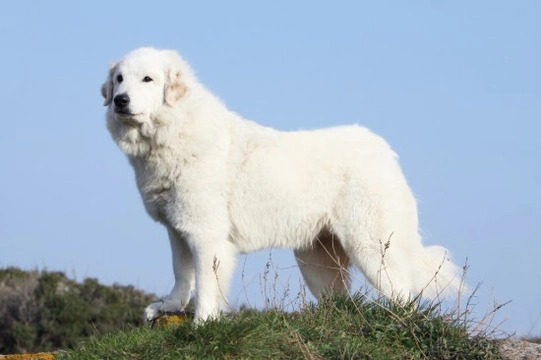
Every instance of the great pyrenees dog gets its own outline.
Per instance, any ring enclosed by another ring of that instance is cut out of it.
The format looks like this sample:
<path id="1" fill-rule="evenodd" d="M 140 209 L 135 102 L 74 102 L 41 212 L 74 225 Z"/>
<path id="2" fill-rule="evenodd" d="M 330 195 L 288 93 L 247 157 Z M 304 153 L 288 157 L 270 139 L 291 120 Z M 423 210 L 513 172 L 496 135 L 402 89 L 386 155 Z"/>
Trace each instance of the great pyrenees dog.
<path id="1" fill-rule="evenodd" d="M 346 293 L 350 286 L 350 267 L 358 268 L 381 293 L 390 298 L 400 298 L 420 295 L 430 299 L 459 292 L 462 269 L 451 262 L 447 250 L 438 246 L 423 247 L 419 233 L 416 201 L 401 170 L 395 153 L 385 140 L 363 127 L 355 125 L 311 131 L 282 132 L 245 119 L 231 110 L 200 83 L 191 67 L 174 51 L 140 47 L 112 65 L 101 92 L 105 100 L 107 126 L 114 140 L 127 156 L 135 172 L 136 181 L 146 209 L 152 218 L 167 228 L 172 251 L 175 284 L 170 294 L 161 302 L 150 304 L 145 311 L 146 319 L 151 320 L 166 312 L 182 311 L 193 297 L 195 308 L 195 320 L 199 322 L 217 316 L 227 308 L 227 295 L 235 268 L 236 255 L 272 248 L 292 248 L 308 289 L 318 298 L 334 293 Z"/>

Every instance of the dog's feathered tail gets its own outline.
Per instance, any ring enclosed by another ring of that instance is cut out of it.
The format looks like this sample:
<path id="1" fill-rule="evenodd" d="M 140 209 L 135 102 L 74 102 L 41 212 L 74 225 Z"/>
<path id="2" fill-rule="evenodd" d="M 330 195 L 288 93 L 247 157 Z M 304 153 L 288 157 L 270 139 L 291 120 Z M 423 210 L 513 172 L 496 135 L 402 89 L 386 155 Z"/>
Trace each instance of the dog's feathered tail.
<path id="1" fill-rule="evenodd" d="M 427 299 L 435 299 L 456 298 L 470 291 L 463 281 L 465 270 L 451 261 L 448 250 L 440 246 L 431 246 L 425 247 L 421 245 L 407 249 L 392 249 L 392 244 L 390 249 L 384 253 L 377 271 L 366 274 L 381 292 L 388 297 L 402 299 L 419 295 Z M 371 268 L 375 269 L 376 265 L 374 261 Z"/>
<path id="2" fill-rule="evenodd" d="M 419 262 L 412 263 L 414 279 L 414 292 L 423 295 L 423 297 L 433 299 L 440 298 L 457 297 L 462 292 L 468 291 L 463 281 L 464 275 L 464 269 L 456 265 L 451 259 L 448 250 L 440 246 L 423 247 L 419 256 Z"/>

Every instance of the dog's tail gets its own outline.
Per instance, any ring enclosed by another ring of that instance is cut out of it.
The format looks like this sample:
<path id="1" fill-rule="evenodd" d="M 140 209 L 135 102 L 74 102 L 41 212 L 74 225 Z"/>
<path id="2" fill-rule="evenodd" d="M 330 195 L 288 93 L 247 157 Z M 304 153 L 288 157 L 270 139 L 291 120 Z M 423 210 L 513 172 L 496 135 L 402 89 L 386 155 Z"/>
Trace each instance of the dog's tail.
<path id="1" fill-rule="evenodd" d="M 464 276 L 465 269 L 458 266 L 452 262 L 448 250 L 440 246 L 430 246 L 426 247 L 422 247 L 418 260 L 412 264 L 413 291 L 427 298 L 434 299 L 438 298 L 457 297 L 460 293 L 469 291 L 464 283 Z"/>
<path id="2" fill-rule="evenodd" d="M 456 298 L 471 291 L 464 282 L 465 269 L 458 266 L 451 261 L 449 252 L 441 246 L 432 246 L 424 247 L 420 244 L 414 248 L 404 249 L 393 249 L 392 245 L 383 256 L 377 276 L 377 287 L 387 296 L 393 298 L 400 298 L 411 297 L 419 295 L 427 299 L 433 299 Z"/>

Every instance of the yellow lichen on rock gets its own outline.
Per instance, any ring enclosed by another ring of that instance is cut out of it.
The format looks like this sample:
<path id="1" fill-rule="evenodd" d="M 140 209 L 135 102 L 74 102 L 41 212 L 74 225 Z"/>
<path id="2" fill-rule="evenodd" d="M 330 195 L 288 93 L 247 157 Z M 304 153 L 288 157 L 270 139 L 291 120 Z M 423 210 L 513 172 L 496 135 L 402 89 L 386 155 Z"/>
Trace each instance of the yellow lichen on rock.
<path id="1" fill-rule="evenodd" d="M 56 356 L 54 355 L 56 354 L 46 353 L 39 353 L 37 354 L 22 354 L 8 355 L 0 356 L 0 359 L 5 360 L 54 360 Z"/>
<path id="2" fill-rule="evenodd" d="M 177 315 L 168 315 L 162 316 L 158 318 L 153 322 L 152 326 L 153 328 L 166 326 L 177 325 L 181 324 L 187 320 L 188 320 L 189 316 L 188 314 L 181 314 Z"/>

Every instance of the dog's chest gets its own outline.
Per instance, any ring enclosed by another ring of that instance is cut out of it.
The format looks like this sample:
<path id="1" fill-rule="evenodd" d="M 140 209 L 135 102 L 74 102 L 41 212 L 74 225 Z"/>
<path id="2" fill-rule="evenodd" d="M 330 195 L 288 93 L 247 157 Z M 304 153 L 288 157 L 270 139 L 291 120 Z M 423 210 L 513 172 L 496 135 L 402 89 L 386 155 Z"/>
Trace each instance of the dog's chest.
<path id="1" fill-rule="evenodd" d="M 136 181 L 146 209 L 150 216 L 156 221 L 167 224 L 168 214 L 175 201 L 175 193 L 173 184 L 178 176 L 178 172 L 171 168 L 164 166 L 163 162 L 147 161 L 140 160 L 132 163 L 136 176 Z"/>
<path id="2" fill-rule="evenodd" d="M 167 223 L 167 216 L 169 207 L 172 202 L 171 199 L 171 193 L 170 188 L 163 187 L 158 189 L 147 191 L 140 191 L 147 211 L 152 218 L 156 221 L 163 223 Z"/>

